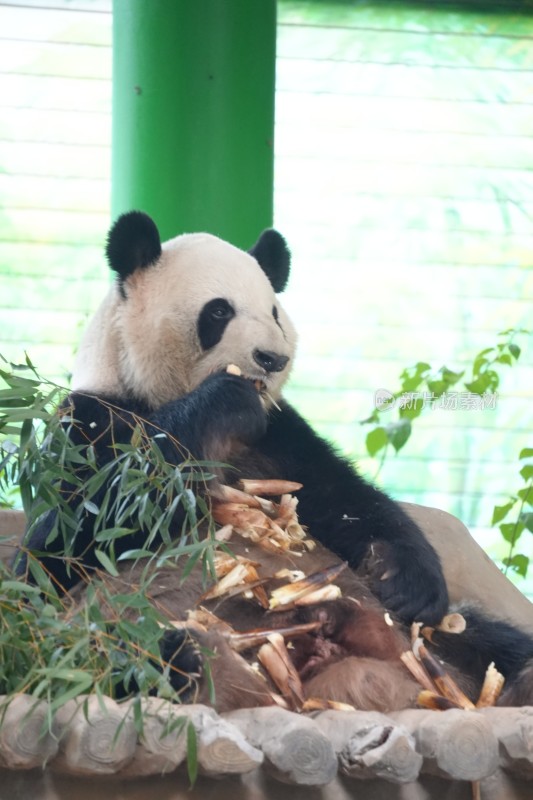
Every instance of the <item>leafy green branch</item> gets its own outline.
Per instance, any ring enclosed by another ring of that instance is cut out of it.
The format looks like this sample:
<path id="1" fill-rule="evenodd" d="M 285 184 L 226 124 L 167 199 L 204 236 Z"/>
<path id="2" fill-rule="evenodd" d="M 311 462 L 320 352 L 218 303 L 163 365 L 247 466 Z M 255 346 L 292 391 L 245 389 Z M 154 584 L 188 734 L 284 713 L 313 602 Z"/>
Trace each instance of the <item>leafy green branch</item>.
<path id="1" fill-rule="evenodd" d="M 526 461 L 519 471 L 524 483 L 515 495 L 511 496 L 508 502 L 503 505 L 494 507 L 492 525 L 497 525 L 503 538 L 509 545 L 508 555 L 504 558 L 505 572 L 510 568 L 523 577 L 527 575 L 530 559 L 523 554 L 514 552 L 522 533 L 526 530 L 533 534 L 533 463 L 529 463 L 533 456 L 533 448 L 524 448 L 519 455 L 519 461 Z M 508 519 L 513 511 L 512 519 Z"/>
<path id="2" fill-rule="evenodd" d="M 400 386 L 394 393 L 383 390 L 376 391 L 374 409 L 369 417 L 360 423 L 372 426 L 365 439 L 367 452 L 372 457 L 380 457 L 379 473 L 391 448 L 396 454 L 406 445 L 412 434 L 414 421 L 427 409 L 453 407 L 450 403 L 456 403 L 458 407 L 475 408 L 474 396 L 487 403 L 491 403 L 500 383 L 500 376 L 496 366 L 512 366 L 520 358 L 521 349 L 515 341 L 516 335 L 529 333 L 523 329 L 509 329 L 498 334 L 500 341 L 493 346 L 480 351 L 474 358 L 469 379 L 463 381 L 464 395 L 456 391 L 466 372 L 453 370 L 445 366 L 435 369 L 427 362 L 418 362 L 413 366 L 405 368 L 400 375 Z M 397 413 L 396 419 L 385 420 L 395 408 Z"/>
<path id="3" fill-rule="evenodd" d="M 21 366 L 7 365 L 0 372 L 0 494 L 11 501 L 15 489 L 32 527 L 53 509 L 55 516 L 48 542 L 57 539 L 72 568 L 81 571 L 80 556 L 74 556 L 73 542 L 88 516 L 91 520 L 102 579 L 96 569 L 82 604 L 63 597 L 37 557 L 28 551 L 27 567 L 32 579 L 30 584 L 16 576 L 8 565 L 0 563 L 0 694 L 27 692 L 48 700 L 53 711 L 72 697 L 87 693 L 115 695 L 118 690 L 134 686 L 140 697 L 154 694 L 180 701 L 170 683 L 168 666 L 161 661 L 159 643 L 171 622 L 149 601 L 149 589 L 160 568 L 180 563 L 180 575 L 185 576 L 200 561 L 206 578 L 213 573 L 215 537 L 207 503 L 196 489 L 211 480 L 214 464 L 195 462 L 186 456 L 178 466 L 166 463 L 156 437 L 147 436 L 142 418 L 133 422 L 130 442 L 115 445 L 115 458 L 108 464 L 98 464 L 92 444 L 76 445 L 71 438 L 77 422 L 69 406 L 56 410 L 66 393 L 63 388 L 41 379 L 29 360 Z M 139 585 L 113 595 L 106 587 L 105 572 L 117 575 L 122 561 L 146 558 L 146 568 L 140 570 Z M 131 536 L 135 545 L 120 555 L 115 552 L 118 539 Z M 184 521 L 180 530 L 174 531 L 177 509 Z"/>
<path id="4" fill-rule="evenodd" d="M 372 414 L 360 424 L 374 425 L 366 437 L 366 447 L 370 456 L 374 457 L 381 453 L 380 469 L 383 464 L 390 446 L 397 453 L 406 445 L 412 433 L 412 422 L 421 415 L 427 405 L 441 397 L 458 382 L 464 373 L 457 373 L 444 366 L 434 372 L 428 363 L 418 362 L 412 367 L 405 368 L 400 375 L 400 388 L 394 393 L 376 394 L 376 402 Z M 398 418 L 386 423 L 383 417 L 396 407 Z"/>
<path id="5" fill-rule="evenodd" d="M 397 454 L 408 443 L 413 431 L 413 422 L 427 409 L 493 407 L 501 380 L 500 368 L 514 366 L 521 355 L 521 349 L 514 339 L 521 334 L 529 334 L 528 330 L 511 328 L 498 334 L 499 340 L 494 346 L 482 350 L 474 357 L 469 378 L 464 381 L 465 371 L 452 370 L 445 366 L 435 370 L 427 362 L 417 362 L 414 366 L 404 369 L 400 376 L 400 388 L 394 393 L 383 390 L 376 392 L 374 408 L 371 415 L 360 424 L 372 426 L 366 437 L 366 446 L 369 456 L 379 458 L 378 474 L 382 468 L 391 449 Z M 508 553 L 503 560 L 505 571 L 511 569 L 523 577 L 527 575 L 530 559 L 525 555 L 514 551 L 524 529 L 533 532 L 533 465 L 526 463 L 519 472 L 525 483 L 506 504 L 494 508 L 492 524 L 498 526 L 502 536 L 509 546 Z M 520 451 L 520 460 L 532 458 L 533 450 L 527 448 Z M 397 417 L 386 420 L 395 408 Z M 465 391 L 461 393 L 457 391 L 461 381 Z M 511 521 L 508 517 L 514 509 L 514 517 Z"/>

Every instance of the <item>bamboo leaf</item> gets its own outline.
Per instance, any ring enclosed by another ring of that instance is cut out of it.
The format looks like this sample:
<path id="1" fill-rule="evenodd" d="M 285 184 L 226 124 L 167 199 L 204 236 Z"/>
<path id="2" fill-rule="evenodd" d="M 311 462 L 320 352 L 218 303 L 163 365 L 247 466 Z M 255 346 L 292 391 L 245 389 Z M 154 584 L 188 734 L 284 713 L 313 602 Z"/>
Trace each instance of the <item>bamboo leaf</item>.
<path id="1" fill-rule="evenodd" d="M 87 512 L 91 514 L 96 515 L 98 514 L 99 510 L 98 506 L 93 502 L 89 500 L 85 500 L 83 504 L 83 505 Z"/>
<path id="2" fill-rule="evenodd" d="M 192 722 L 190 720 L 187 725 L 187 770 L 189 779 L 192 787 L 196 782 L 198 774 L 198 747 L 196 731 Z"/>
<path id="3" fill-rule="evenodd" d="M 118 572 L 115 566 L 107 554 L 98 549 L 94 551 L 96 557 L 105 570 L 115 577 L 118 577 Z"/>
<path id="4" fill-rule="evenodd" d="M 106 542 L 122 538 L 130 535 L 134 533 L 134 529 L 130 528 L 120 527 L 115 528 L 107 528 L 100 531 L 95 536 L 95 541 L 100 542 Z"/>

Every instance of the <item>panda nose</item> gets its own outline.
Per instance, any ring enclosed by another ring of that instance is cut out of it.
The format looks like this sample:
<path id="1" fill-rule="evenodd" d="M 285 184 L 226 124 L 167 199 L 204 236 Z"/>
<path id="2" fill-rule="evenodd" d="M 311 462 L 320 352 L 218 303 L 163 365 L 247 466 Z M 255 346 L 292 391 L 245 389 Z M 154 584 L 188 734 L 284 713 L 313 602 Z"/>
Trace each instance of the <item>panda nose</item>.
<path id="1" fill-rule="evenodd" d="M 287 356 L 281 355 L 268 351 L 255 350 L 253 353 L 253 358 L 258 365 L 267 372 L 279 372 L 283 370 L 289 359 Z"/>

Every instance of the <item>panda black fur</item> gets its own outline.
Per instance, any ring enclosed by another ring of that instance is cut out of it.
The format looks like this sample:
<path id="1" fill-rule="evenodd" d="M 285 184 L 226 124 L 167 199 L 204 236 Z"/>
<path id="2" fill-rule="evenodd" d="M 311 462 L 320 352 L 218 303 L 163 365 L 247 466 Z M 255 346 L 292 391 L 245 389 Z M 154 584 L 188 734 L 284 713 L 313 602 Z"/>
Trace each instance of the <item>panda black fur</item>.
<path id="1" fill-rule="evenodd" d="M 101 464 L 113 457 L 112 442 L 129 442 L 136 418 L 143 418 L 148 435 L 168 434 L 157 442 L 168 462 L 179 464 L 189 452 L 196 459 L 227 462 L 233 469 L 220 475 L 226 483 L 240 476 L 251 478 L 279 477 L 304 484 L 298 495 L 300 519 L 314 538 L 357 570 L 372 544 L 380 546 L 381 570 L 373 579 L 372 590 L 386 608 L 407 624 L 414 620 L 436 624 L 448 610 L 448 595 L 438 556 L 412 520 L 390 498 L 368 483 L 280 396 L 291 369 L 296 343 L 295 329 L 276 297 L 288 281 L 290 256 L 283 238 L 276 231 L 266 231 L 248 254 L 208 234 L 183 235 L 161 245 L 156 223 L 140 211 L 120 217 L 109 233 L 106 256 L 118 279 L 94 316 L 82 341 L 73 375 L 72 403 L 77 443 L 93 444 Z M 70 589 L 78 578 L 51 550 L 58 545 L 46 543 L 51 521 L 49 517 L 34 531 L 28 547 L 46 553 L 40 558 L 60 586 Z M 87 569 L 96 566 L 90 519 L 90 514 L 74 545 L 73 556 L 81 556 Z M 115 554 L 142 545 L 140 533 L 134 541 L 129 536 L 115 541 Z M 533 641 L 516 631 L 523 655 L 533 655 Z M 228 363 L 239 366 L 242 377 L 226 373 Z M 260 396 L 255 386 L 259 380 L 266 391 Z"/>

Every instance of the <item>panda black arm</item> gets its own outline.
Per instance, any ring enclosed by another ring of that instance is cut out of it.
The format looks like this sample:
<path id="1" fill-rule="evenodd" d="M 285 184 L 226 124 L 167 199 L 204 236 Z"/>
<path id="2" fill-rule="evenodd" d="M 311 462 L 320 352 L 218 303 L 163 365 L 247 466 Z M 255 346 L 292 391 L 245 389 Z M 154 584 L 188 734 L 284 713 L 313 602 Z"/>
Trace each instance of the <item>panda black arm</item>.
<path id="1" fill-rule="evenodd" d="M 386 495 L 362 479 L 351 465 L 310 427 L 291 406 L 283 402 L 281 412 L 271 411 L 267 434 L 255 446 L 276 470 L 276 476 L 303 483 L 303 488 L 298 492 L 300 520 L 310 527 L 311 534 L 355 568 L 359 566 L 371 543 L 380 543 L 383 559 L 382 568 L 373 588 L 386 607 L 408 622 L 418 619 L 432 625 L 440 620 L 448 609 L 448 594 L 439 558 L 418 527 L 399 506 Z"/>
<path id="2" fill-rule="evenodd" d="M 217 373 L 207 379 L 191 393 L 165 404 L 154 410 L 135 399 L 75 392 L 70 395 L 68 401 L 71 411 L 72 424 L 70 437 L 74 445 L 94 445 L 100 465 L 109 461 L 118 455 L 113 445 L 130 443 L 136 425 L 141 424 L 150 438 L 157 437 L 157 443 L 169 463 L 178 464 L 187 458 L 216 460 L 215 451 L 225 450 L 219 455 L 224 456 L 236 440 L 245 443 L 256 441 L 266 431 L 267 419 L 258 394 L 251 382 L 227 373 Z"/>

